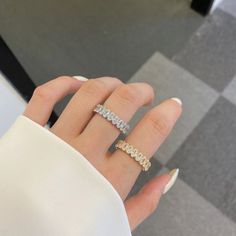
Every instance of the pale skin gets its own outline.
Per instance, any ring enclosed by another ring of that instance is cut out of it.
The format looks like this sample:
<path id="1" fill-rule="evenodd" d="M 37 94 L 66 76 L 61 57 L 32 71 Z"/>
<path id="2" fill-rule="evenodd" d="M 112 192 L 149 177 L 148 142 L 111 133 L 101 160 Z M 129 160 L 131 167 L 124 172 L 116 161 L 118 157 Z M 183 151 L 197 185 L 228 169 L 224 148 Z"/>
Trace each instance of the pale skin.
<path id="1" fill-rule="evenodd" d="M 124 202 L 131 230 L 133 230 L 150 215 L 154 212 L 157 207 L 163 192 L 164 188 L 171 178 L 168 173 L 154 178 L 143 186 L 138 194 L 126 200 L 126 198 L 142 169 L 138 163 L 121 150 L 118 149 L 111 154 L 108 150 L 109 148 L 119 135 L 120 131 L 108 121 L 93 111 L 97 104 L 103 104 L 121 118 L 128 123 L 138 109 L 153 102 L 154 92 L 152 87 L 146 83 L 133 83 L 125 84 L 116 78 L 110 77 L 103 77 L 89 80 L 83 82 L 69 76 L 61 76 L 42 85 L 36 88 L 31 99 L 26 108 L 24 115 L 43 126 L 46 125 L 55 104 L 69 94 L 74 94 L 72 98 L 56 122 L 49 130 L 83 154 L 92 164 L 113 186 L 117 191 Z M 147 112 L 125 139 L 130 144 L 134 146 L 148 158 L 150 159 L 157 150 L 168 135 L 182 112 L 182 108 L 180 104 L 172 99 L 167 99 Z"/>

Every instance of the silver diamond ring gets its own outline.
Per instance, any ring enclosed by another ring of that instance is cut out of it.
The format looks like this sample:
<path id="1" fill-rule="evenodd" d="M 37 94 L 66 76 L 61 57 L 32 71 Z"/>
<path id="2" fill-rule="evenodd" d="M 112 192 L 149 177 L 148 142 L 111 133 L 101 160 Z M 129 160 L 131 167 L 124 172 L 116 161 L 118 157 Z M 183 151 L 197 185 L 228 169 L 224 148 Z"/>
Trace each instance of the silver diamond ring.
<path id="1" fill-rule="evenodd" d="M 103 117 L 109 121 L 115 126 L 123 133 L 125 134 L 127 133 L 129 129 L 129 125 L 115 114 L 105 107 L 104 105 L 98 104 L 94 110 L 94 112 L 98 113 L 99 114 Z"/>

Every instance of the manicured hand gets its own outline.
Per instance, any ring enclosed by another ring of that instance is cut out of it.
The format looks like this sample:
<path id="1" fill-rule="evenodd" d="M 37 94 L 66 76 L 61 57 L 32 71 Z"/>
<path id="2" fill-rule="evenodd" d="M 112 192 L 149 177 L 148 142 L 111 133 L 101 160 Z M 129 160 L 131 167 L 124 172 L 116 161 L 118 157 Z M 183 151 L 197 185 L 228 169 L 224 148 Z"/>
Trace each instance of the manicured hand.
<path id="1" fill-rule="evenodd" d="M 152 87 L 145 83 L 136 83 L 124 84 L 118 79 L 111 77 L 104 77 L 86 80 L 80 77 L 76 78 L 67 76 L 62 76 L 37 87 L 24 113 L 25 116 L 43 126 L 46 125 L 55 104 L 67 95 L 73 93 L 74 95 L 56 122 L 49 130 L 76 149 L 88 159 L 92 164 L 113 186 L 117 191 L 124 202 L 131 229 L 135 228 L 156 209 L 160 198 L 172 185 L 178 174 L 178 170 L 154 178 L 145 185 L 138 194 L 126 200 L 126 198 L 141 171 L 141 166 L 127 154 L 123 151 L 118 149 L 111 154 L 108 150 L 109 148 L 119 135 L 120 131 L 110 122 L 98 114 L 93 111 L 97 104 L 103 104 L 126 122 L 129 122 L 137 110 L 143 106 L 150 104 L 154 97 L 154 92 Z M 182 109 L 180 100 L 174 98 L 165 101 L 148 111 L 144 116 L 129 133 L 125 140 L 139 150 L 149 159 L 157 150 L 168 135 L 179 117 Z"/>

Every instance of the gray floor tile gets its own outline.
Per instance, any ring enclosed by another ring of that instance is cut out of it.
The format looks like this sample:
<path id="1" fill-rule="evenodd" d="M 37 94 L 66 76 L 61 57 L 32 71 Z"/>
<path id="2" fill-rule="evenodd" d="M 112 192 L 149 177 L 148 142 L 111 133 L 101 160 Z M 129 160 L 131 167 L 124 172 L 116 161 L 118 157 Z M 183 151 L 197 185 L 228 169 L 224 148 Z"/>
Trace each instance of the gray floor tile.
<path id="1" fill-rule="evenodd" d="M 8 0 L 0 0 L 0 24 L 1 34 L 31 77 L 38 85 L 62 74 L 81 75 L 92 77 L 106 75 L 117 76 L 124 81 L 128 80 L 138 69 L 155 51 L 160 50 L 167 55 L 172 56 L 184 45 L 187 40 L 203 21 L 203 17 L 190 10 L 188 0 L 170 0 L 166 1 L 160 0 L 148 0 L 112 1 L 106 0 L 94 1 L 88 0 L 84 1 L 70 0 L 65 1 L 48 0 L 29 2 L 24 2 Z"/>
<path id="2" fill-rule="evenodd" d="M 154 23 L 155 31 L 154 29 L 152 33 L 148 43 L 154 49 L 152 52 L 158 51 L 160 52 L 169 58 L 171 58 L 184 47 L 186 43 L 192 35 L 203 23 L 205 18 L 201 16 L 196 12 L 190 9 L 189 0 L 184 0 L 180 5 L 181 1 L 158 1 L 164 4 L 171 4 L 170 8 L 176 8 L 175 13 L 169 18 L 163 15 L 160 24 Z M 178 2 L 178 5 L 175 4 Z M 158 14 L 160 15 L 160 11 Z M 147 45 L 144 46 L 147 47 Z"/>
<path id="3" fill-rule="evenodd" d="M 219 8 L 235 17 L 236 17 L 236 1 L 234 0 L 223 0 L 219 6 Z"/>
<path id="4" fill-rule="evenodd" d="M 134 231 L 133 236 L 204 236 L 236 236 L 236 224 L 226 217 L 217 209 L 208 202 L 181 180 L 177 180 L 176 184 L 167 194 L 162 197 L 160 204 L 154 214 L 143 223 Z"/>
<path id="5" fill-rule="evenodd" d="M 230 83 L 224 90 L 222 94 L 223 96 L 236 105 L 236 75 L 235 77 Z"/>
<path id="6" fill-rule="evenodd" d="M 174 57 L 174 61 L 175 61 L 182 66 L 217 90 L 222 91 L 225 87 L 232 79 L 236 72 L 236 46 L 235 42 L 236 34 L 236 18 L 232 17 L 231 15 L 227 14 L 220 10 L 216 10 L 212 15 L 208 17 L 206 21 L 194 35 L 184 49 Z"/>
<path id="7" fill-rule="evenodd" d="M 195 77 L 159 53 L 155 53 L 140 69 L 131 79 L 129 82 L 143 81 L 152 85 L 156 93 L 155 101 L 153 102 L 153 106 L 158 104 L 161 100 L 175 96 L 180 97 L 183 101 L 183 113 L 175 128 L 165 142 L 158 151 L 155 156 L 163 165 L 171 158 L 174 153 L 199 122 L 216 100 L 218 96 L 217 92 Z M 131 122 L 132 128 L 135 124 L 150 107 L 148 107 L 139 111 Z"/>
<path id="8" fill-rule="evenodd" d="M 197 190 L 200 194 L 222 211 L 226 215 L 236 222 L 236 143 L 235 137 L 236 131 L 236 106 L 231 103 L 227 100 L 221 97 L 204 118 L 195 130 L 191 134 L 186 141 L 175 154 L 174 156 L 168 164 L 168 168 L 172 168 L 178 166 L 181 170 L 181 178 L 192 187 Z"/>

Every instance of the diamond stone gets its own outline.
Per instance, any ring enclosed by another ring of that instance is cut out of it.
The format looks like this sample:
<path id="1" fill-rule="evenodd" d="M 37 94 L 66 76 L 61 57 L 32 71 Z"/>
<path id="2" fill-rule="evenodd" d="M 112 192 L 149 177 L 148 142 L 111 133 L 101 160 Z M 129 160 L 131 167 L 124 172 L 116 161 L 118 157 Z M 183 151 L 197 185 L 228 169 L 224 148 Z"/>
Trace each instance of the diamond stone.
<path id="1" fill-rule="evenodd" d="M 136 161 L 140 161 L 142 159 L 143 155 L 142 153 L 138 153 L 138 154 L 135 159 Z"/>
<path id="2" fill-rule="evenodd" d="M 122 150 L 124 150 L 124 151 L 129 147 L 128 143 L 124 143 L 123 148 L 122 146 Z"/>
<path id="3" fill-rule="evenodd" d="M 117 124 L 117 128 L 119 128 L 120 129 L 122 125 L 122 122 L 124 121 L 120 120 L 119 120 Z"/>
<path id="4" fill-rule="evenodd" d="M 99 104 L 94 108 L 94 110 L 93 111 L 99 114 L 103 117 L 109 121 L 115 126 L 123 133 L 126 134 L 129 129 L 129 127 L 126 123 L 125 121 L 124 121 L 118 116 L 103 105 Z"/>
<path id="5" fill-rule="evenodd" d="M 119 118 L 116 116 L 112 119 L 112 124 L 114 124 L 114 126 L 117 122 Z"/>
<path id="6" fill-rule="evenodd" d="M 110 114 L 110 110 L 108 109 L 106 109 L 103 113 L 103 117 L 105 118 Z"/>
<path id="7" fill-rule="evenodd" d="M 102 106 L 100 110 L 99 109 L 99 114 L 103 115 L 103 114 L 105 110 Z"/>
<path id="8" fill-rule="evenodd" d="M 143 155 L 140 161 L 140 165 L 141 163 L 143 165 L 145 162 L 145 157 Z"/>
<path id="9" fill-rule="evenodd" d="M 114 116 L 114 113 L 112 112 L 110 112 L 107 118 L 110 122 Z"/>
<path id="10" fill-rule="evenodd" d="M 132 158 L 133 157 L 136 157 L 138 153 L 137 149 L 133 149 L 131 153 Z"/>
<path id="11" fill-rule="evenodd" d="M 125 125 L 125 122 L 122 120 L 121 121 L 120 128 L 122 131 Z"/>
<path id="12" fill-rule="evenodd" d="M 133 148 L 134 147 L 130 145 L 127 149 L 127 153 L 130 154 L 132 152 Z"/>

